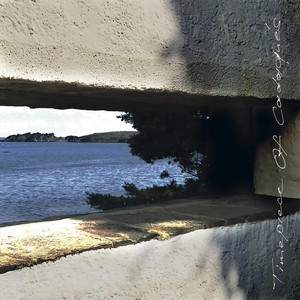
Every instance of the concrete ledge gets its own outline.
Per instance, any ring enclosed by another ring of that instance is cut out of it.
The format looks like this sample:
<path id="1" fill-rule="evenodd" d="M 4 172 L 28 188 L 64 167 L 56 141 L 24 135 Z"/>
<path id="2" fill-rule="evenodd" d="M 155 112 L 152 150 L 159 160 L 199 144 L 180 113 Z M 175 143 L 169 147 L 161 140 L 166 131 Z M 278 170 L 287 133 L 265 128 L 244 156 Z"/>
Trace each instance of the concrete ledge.
<path id="1" fill-rule="evenodd" d="M 220 226 L 226 226 L 235 224 L 276 218 L 277 203 L 275 198 L 250 195 L 241 195 L 228 197 L 210 196 L 204 196 L 199 198 L 171 201 L 165 203 L 134 208 L 80 216 L 52 221 L 48 221 L 9 226 L 0 228 L 0 273 L 38 264 L 47 261 L 52 261 L 64 256 L 94 249 L 118 247 L 124 245 L 133 244 L 152 239 L 168 239 L 173 236 L 196 230 Z M 285 210 L 286 215 L 300 210 L 300 202 L 286 199 Z"/>
<path id="2" fill-rule="evenodd" d="M 232 105 L 237 109 L 240 107 L 249 108 L 253 106 L 261 104 L 261 99 L 253 97 L 231 97 L 211 96 L 206 94 L 192 93 L 175 90 L 146 88 L 142 89 L 132 88 L 125 88 L 110 86 L 99 86 L 73 82 L 70 83 L 61 81 L 36 81 L 10 78 L 6 79 L 0 78 L 0 105 L 9 106 L 28 106 L 32 108 L 80 109 L 89 110 L 106 110 L 119 111 L 147 109 L 160 109 L 164 108 L 170 110 L 193 109 L 201 107 L 203 109 L 217 109 L 228 108 L 228 105 Z"/>

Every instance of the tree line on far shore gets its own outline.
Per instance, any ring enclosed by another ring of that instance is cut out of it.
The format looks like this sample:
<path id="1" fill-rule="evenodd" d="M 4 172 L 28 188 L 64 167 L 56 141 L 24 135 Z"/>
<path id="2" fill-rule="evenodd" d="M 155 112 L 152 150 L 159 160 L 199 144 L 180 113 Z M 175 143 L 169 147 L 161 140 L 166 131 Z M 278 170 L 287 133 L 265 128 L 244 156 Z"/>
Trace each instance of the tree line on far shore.
<path id="1" fill-rule="evenodd" d="M 30 132 L 22 134 L 10 135 L 2 141 L 6 142 L 58 142 L 93 143 L 97 143 L 101 142 L 105 143 L 116 143 L 114 142 L 122 143 L 122 142 L 126 143 L 132 137 L 137 133 L 134 131 L 117 131 L 119 132 L 114 132 L 96 133 L 88 135 L 82 136 L 78 136 L 72 135 L 64 137 L 56 137 L 54 133 L 30 133 Z"/>

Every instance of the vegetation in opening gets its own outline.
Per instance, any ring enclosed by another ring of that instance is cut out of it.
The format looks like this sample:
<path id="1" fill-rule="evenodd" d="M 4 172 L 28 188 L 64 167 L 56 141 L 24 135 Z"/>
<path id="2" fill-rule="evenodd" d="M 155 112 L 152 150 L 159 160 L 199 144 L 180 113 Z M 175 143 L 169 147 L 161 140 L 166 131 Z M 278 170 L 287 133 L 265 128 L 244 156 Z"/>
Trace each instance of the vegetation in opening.
<path id="1" fill-rule="evenodd" d="M 94 193 L 86 192 L 87 196 L 87 201 L 92 207 L 103 210 L 132 206 L 137 205 L 155 203 L 164 201 L 169 200 L 192 197 L 201 192 L 199 185 L 197 180 L 191 178 L 186 180 L 184 185 L 179 184 L 178 185 L 174 179 L 164 186 L 160 186 L 154 185 L 150 187 L 139 189 L 132 183 L 124 183 L 123 187 L 126 192 L 125 195 L 120 196 L 116 196 L 109 194 Z"/>
<path id="2" fill-rule="evenodd" d="M 189 174 L 192 178 L 187 179 L 184 184 L 178 184 L 173 180 L 168 183 L 164 186 L 155 186 L 139 189 L 132 183 L 124 183 L 123 187 L 126 193 L 121 196 L 114 196 L 110 194 L 103 194 L 86 192 L 87 196 L 87 202 L 93 207 L 104 210 L 119 207 L 150 203 L 174 199 L 190 197 L 201 193 L 201 187 L 205 184 L 206 162 L 205 158 L 207 139 L 208 117 L 198 111 L 165 111 L 147 111 L 127 112 L 119 117 L 123 121 L 132 124 L 138 133 L 132 136 L 128 142 L 132 154 L 139 157 L 148 163 L 153 163 L 157 160 L 164 159 L 168 159 L 170 164 L 177 164 L 180 168 L 182 172 Z M 160 175 L 161 179 L 168 178 L 170 174 L 164 170 Z"/>

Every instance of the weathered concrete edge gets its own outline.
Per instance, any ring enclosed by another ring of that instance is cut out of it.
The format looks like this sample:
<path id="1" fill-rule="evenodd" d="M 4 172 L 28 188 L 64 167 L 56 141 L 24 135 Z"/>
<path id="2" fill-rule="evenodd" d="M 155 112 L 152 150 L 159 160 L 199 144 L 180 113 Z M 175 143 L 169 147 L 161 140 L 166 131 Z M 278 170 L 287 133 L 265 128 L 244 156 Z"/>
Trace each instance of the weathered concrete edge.
<path id="1" fill-rule="evenodd" d="M 128 238 L 121 241 L 113 242 L 106 244 L 102 244 L 98 246 L 92 247 L 88 247 L 84 249 L 78 250 L 73 250 L 66 253 L 57 255 L 55 258 L 40 259 L 33 261 L 11 265 L 5 265 L 0 267 L 0 274 L 20 269 L 27 267 L 32 267 L 44 263 L 49 262 L 53 262 L 65 257 L 82 253 L 94 250 L 107 249 L 118 248 L 116 247 L 131 245 L 155 239 L 160 240 L 165 240 L 165 238 L 158 233 L 149 233 L 148 231 L 148 235 L 136 241 L 134 241 Z M 273 213 L 269 212 L 265 212 L 252 216 L 247 215 L 243 217 L 233 218 L 226 220 L 219 220 L 207 225 L 195 227 L 195 226 L 188 228 L 183 229 L 181 228 L 169 235 L 169 239 L 179 235 L 191 232 L 197 230 L 201 229 L 205 229 L 228 226 L 232 226 L 241 224 L 246 223 L 256 223 L 268 219 L 275 219 L 276 217 Z M 139 229 L 134 226 L 130 226 L 130 229 Z"/>
<path id="2" fill-rule="evenodd" d="M 130 239 L 109 244 L 103 244 L 98 246 L 92 247 L 88 247 L 85 249 L 81 250 L 77 250 L 71 251 L 67 253 L 59 255 L 54 258 L 40 259 L 34 262 L 32 261 L 29 263 L 23 263 L 11 265 L 8 265 L 0 266 L 0 274 L 3 274 L 12 271 L 18 270 L 26 267 L 30 267 L 30 268 L 40 264 L 50 262 L 54 262 L 64 257 L 71 256 L 69 255 L 74 255 L 94 250 L 107 249 L 117 248 L 117 247 L 130 245 L 139 243 L 153 239 L 158 239 L 158 235 L 156 234 L 149 234 L 149 237 L 140 240 L 136 242 L 134 242 Z"/>
<path id="3" fill-rule="evenodd" d="M 28 106 L 32 108 L 80 109 L 91 110 L 126 110 L 159 108 L 163 107 L 175 109 L 179 109 L 191 107 L 226 107 L 229 103 L 237 106 L 250 107 L 265 104 L 275 100 L 272 98 L 261 98 L 253 96 L 241 95 L 237 96 L 233 95 L 216 95 L 207 91 L 200 92 L 194 91 L 182 91 L 173 89 L 120 87 L 105 85 L 88 84 L 77 82 L 51 81 L 36 81 L 24 79 L 10 78 L 0 78 L 0 105 L 5 106 Z M 289 102 L 295 103 L 295 100 L 285 100 Z"/>

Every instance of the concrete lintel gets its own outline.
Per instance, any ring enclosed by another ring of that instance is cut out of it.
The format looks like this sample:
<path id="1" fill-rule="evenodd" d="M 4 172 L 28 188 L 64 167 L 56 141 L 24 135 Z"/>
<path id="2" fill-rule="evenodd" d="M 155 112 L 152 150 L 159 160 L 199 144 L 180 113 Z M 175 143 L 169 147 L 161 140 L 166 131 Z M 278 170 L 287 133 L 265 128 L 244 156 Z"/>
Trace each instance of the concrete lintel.
<path id="1" fill-rule="evenodd" d="M 298 4 L 281 1 L 276 6 L 272 0 L 258 2 L 254 0 L 238 2 L 221 0 L 216 2 L 193 0 L 186 3 L 179 0 L 165 1 L 128 1 L 64 1 L 60 0 L 46 1 L 6 0 L 0 6 L 0 84 L 2 92 L 0 105 L 26 105 L 34 107 L 45 107 L 97 109 L 97 104 L 92 105 L 88 98 L 77 92 L 77 85 L 82 84 L 85 96 L 106 98 L 108 104 L 99 105 L 99 108 L 112 109 L 135 100 L 142 95 L 151 98 L 151 103 L 162 102 L 168 92 L 175 99 L 165 101 L 169 104 L 187 103 L 188 94 L 201 105 L 204 98 L 218 105 L 222 102 L 219 97 L 229 97 L 223 100 L 240 98 L 245 102 L 252 98 L 269 99 L 276 96 L 276 87 L 271 78 L 276 75 L 273 51 L 275 44 L 274 31 L 272 19 L 281 14 L 281 57 L 290 64 L 282 66 L 282 75 L 285 81 L 285 99 L 298 100 L 300 96 L 299 83 L 298 32 L 295 24 L 299 24 Z M 24 80 L 23 90 L 18 89 L 6 91 L 5 83 L 11 79 Z M 30 93 L 30 84 L 26 90 L 26 79 L 28 83 L 40 82 L 36 91 Z M 43 98 L 47 98 L 47 87 L 49 93 L 54 91 L 53 104 Z M 99 87 L 103 92 L 95 93 L 94 87 Z M 24 100 L 16 100 L 17 96 L 24 97 Z M 66 90 L 64 84 L 69 85 L 70 90 Z M 269 31 L 264 23 L 269 23 Z M 53 82 L 50 89 L 48 82 Z M 106 89 L 113 89 L 112 93 Z M 38 90 L 40 97 L 36 96 Z"/>
<path id="2" fill-rule="evenodd" d="M 195 94 L 182 91 L 158 89 L 152 89 L 118 88 L 110 86 L 100 86 L 84 84 L 75 82 L 71 83 L 60 81 L 36 81 L 10 78 L 12 79 L 0 79 L 0 105 L 7 106 L 28 106 L 32 108 L 78 109 L 91 110 L 113 110 L 128 111 L 146 109 L 157 109 L 166 108 L 171 110 L 200 108 L 213 111 L 226 109 L 226 112 L 230 110 L 229 106 L 236 108 L 242 107 L 248 108 L 266 103 L 269 100 L 264 100 L 253 97 L 233 97 L 211 96 L 203 94 L 193 93 Z"/>

